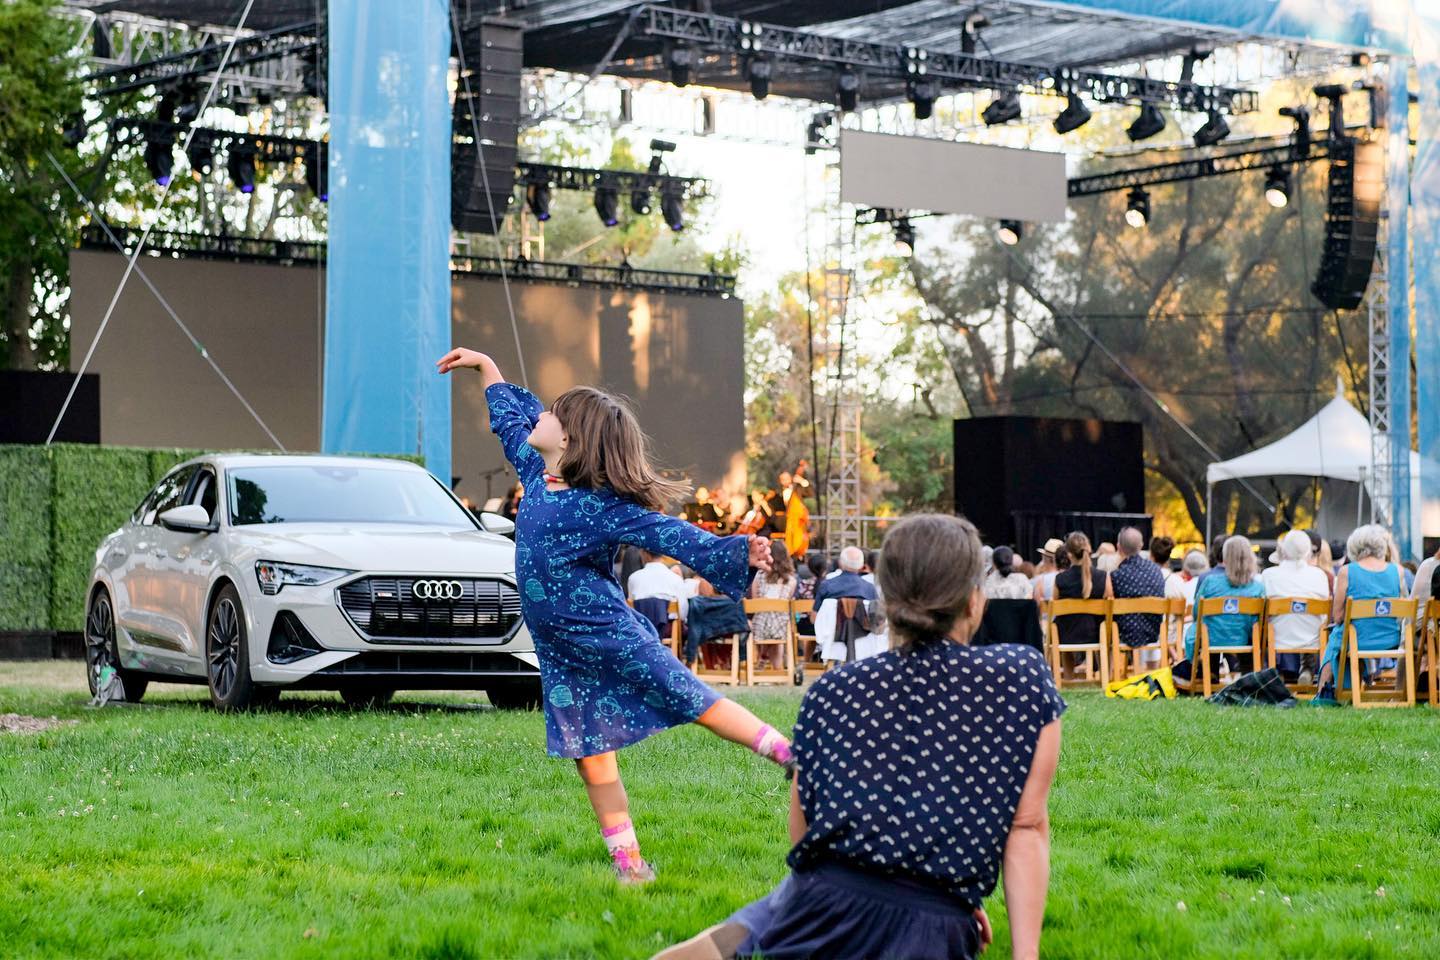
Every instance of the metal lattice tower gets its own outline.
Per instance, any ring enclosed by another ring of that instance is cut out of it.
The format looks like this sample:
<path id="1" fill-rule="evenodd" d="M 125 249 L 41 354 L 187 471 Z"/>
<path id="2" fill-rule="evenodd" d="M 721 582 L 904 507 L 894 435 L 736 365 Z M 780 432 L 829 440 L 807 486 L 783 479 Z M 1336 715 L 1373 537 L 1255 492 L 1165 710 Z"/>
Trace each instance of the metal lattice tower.
<path id="1" fill-rule="evenodd" d="M 1392 427 L 1391 369 L 1392 364 L 1386 245 L 1387 224 L 1382 202 L 1382 213 L 1377 228 L 1375 256 L 1365 302 L 1368 316 L 1369 342 L 1369 419 L 1371 430 L 1372 461 L 1370 466 L 1371 522 L 1390 525 L 1395 512 L 1396 477 Z"/>
<path id="2" fill-rule="evenodd" d="M 824 301 L 827 371 L 827 400 L 824 428 L 829 445 L 825 491 L 825 531 L 827 550 L 862 544 L 862 515 L 860 493 L 861 430 L 862 403 L 859 390 L 855 323 L 850 306 L 855 278 L 852 262 L 855 225 L 854 210 L 841 202 L 839 194 L 839 166 L 827 171 L 827 235 L 825 261 Z"/>

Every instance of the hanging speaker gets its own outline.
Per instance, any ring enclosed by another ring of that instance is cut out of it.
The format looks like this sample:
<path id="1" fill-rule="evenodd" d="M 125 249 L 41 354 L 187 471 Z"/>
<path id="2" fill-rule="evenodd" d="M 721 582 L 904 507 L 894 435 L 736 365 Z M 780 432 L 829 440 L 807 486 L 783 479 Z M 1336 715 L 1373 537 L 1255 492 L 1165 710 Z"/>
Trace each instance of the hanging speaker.
<path id="1" fill-rule="evenodd" d="M 1310 289 L 1321 303 L 1332 309 L 1355 309 L 1363 300 L 1372 270 L 1383 194 L 1385 154 L 1381 142 L 1362 142 L 1348 137 L 1331 149 L 1325 224 L 1325 239 L 1318 271 Z"/>
<path id="2" fill-rule="evenodd" d="M 460 231 L 493 234 L 505 216 L 513 195 L 520 112 L 523 50 L 523 27 L 517 22 L 487 16 L 474 25 L 463 27 L 456 40 L 468 71 L 468 91 L 464 77 L 458 85 L 452 116 L 452 174 L 451 207 L 452 225 Z M 477 128 L 481 142 L 478 150 L 474 140 Z"/>

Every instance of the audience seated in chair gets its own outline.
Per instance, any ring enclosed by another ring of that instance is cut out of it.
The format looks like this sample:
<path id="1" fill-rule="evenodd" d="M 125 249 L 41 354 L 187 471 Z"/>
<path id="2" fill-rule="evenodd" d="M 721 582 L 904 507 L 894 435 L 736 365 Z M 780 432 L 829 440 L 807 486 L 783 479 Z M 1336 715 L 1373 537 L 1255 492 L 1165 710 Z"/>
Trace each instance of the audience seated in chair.
<path id="1" fill-rule="evenodd" d="M 846 662 L 883 652 L 886 647 L 886 640 L 872 629 L 878 624 L 876 605 L 879 596 L 876 585 L 863 578 L 864 554 L 854 546 L 841 550 L 839 573 L 822 580 L 816 590 L 815 625 L 817 643 L 821 649 L 823 659 L 836 662 Z M 847 628 L 848 636 L 840 634 L 841 621 L 850 624 Z M 845 605 L 845 610 L 840 609 L 842 600 L 856 601 Z M 856 632 L 863 627 L 866 633 Z M 841 617 L 847 610 L 850 615 Z"/>
<path id="2" fill-rule="evenodd" d="M 772 540 L 770 544 L 771 570 L 757 574 L 751 585 L 750 597 L 756 599 L 794 599 L 797 583 L 793 562 L 783 540 Z M 756 640 L 776 640 L 790 637 L 789 614 L 774 612 L 762 612 L 751 616 L 751 637 Z M 771 669 L 781 667 L 776 658 L 784 653 L 780 648 L 771 645 L 760 648 L 759 656 L 765 660 L 764 666 Z"/>
<path id="3" fill-rule="evenodd" d="M 1144 544 L 1143 534 L 1136 527 L 1124 527 L 1117 536 L 1117 548 L 1120 560 L 1110 575 L 1114 599 L 1163 598 L 1165 594 L 1164 574 L 1158 565 L 1141 554 Z M 1131 647 L 1137 647 L 1156 643 L 1163 617 L 1155 614 L 1134 613 L 1116 616 L 1114 620 L 1121 644 Z M 1142 664 L 1146 670 L 1159 662 L 1160 650 L 1139 651 L 1135 656 L 1142 658 Z"/>
<path id="4" fill-rule="evenodd" d="M 1225 540 L 1221 550 L 1221 572 L 1206 575 L 1199 581 L 1194 600 L 1197 612 L 1202 600 L 1218 598 L 1265 598 L 1266 592 L 1258 573 L 1258 565 L 1251 542 L 1244 536 L 1231 536 Z M 1204 618 L 1209 646 L 1212 650 L 1249 645 L 1257 617 L 1244 614 L 1220 614 Z M 1176 676 L 1185 681 L 1200 677 L 1200 671 L 1194 667 L 1196 623 L 1192 622 L 1185 632 L 1185 658 L 1191 662 L 1189 673 L 1184 663 L 1176 667 Z M 1236 667 L 1243 672 L 1254 670 L 1256 665 L 1236 656 Z M 1219 675 L 1219 654 L 1211 654 L 1211 676 Z"/>
<path id="5" fill-rule="evenodd" d="M 1378 524 L 1363 525 L 1352 532 L 1346 544 L 1345 552 L 1349 562 L 1339 569 L 1336 579 L 1331 618 L 1333 625 L 1323 658 L 1319 679 L 1320 692 L 1315 699 L 1321 702 L 1334 702 L 1336 694 L 1336 671 L 1345 667 L 1339 663 L 1343 639 L 1346 601 L 1395 598 L 1402 597 L 1403 578 L 1400 566 L 1388 561 L 1390 541 L 1389 533 Z M 1387 619 L 1367 619 L 1354 624 L 1358 648 L 1362 650 L 1393 650 L 1400 645 L 1399 621 Z M 1347 675 L 1341 688 L 1349 684 Z"/>
<path id="6" fill-rule="evenodd" d="M 1029 579 L 1015 568 L 1015 554 L 1009 546 L 1001 546 L 994 549 L 992 556 L 992 569 L 983 584 L 983 591 L 988 600 L 1002 599 L 1028 600 L 1033 598 L 1033 588 Z"/>
<path id="7" fill-rule="evenodd" d="M 1092 560 L 1091 545 L 1087 535 L 1078 530 L 1066 536 L 1064 549 L 1069 559 L 1069 566 L 1056 575 L 1055 584 L 1055 599 L 1113 599 L 1113 587 L 1109 574 L 1099 569 Z M 1055 624 L 1061 645 L 1087 645 L 1099 642 L 1102 617 L 1089 614 L 1073 614 L 1057 618 Z M 1062 667 L 1064 680 L 1073 679 L 1075 666 L 1084 658 L 1084 654 L 1067 654 Z"/>
<path id="8" fill-rule="evenodd" d="M 1323 571 L 1312 563 L 1312 540 L 1304 531 L 1292 530 L 1281 538 L 1271 560 L 1277 564 L 1263 571 L 1261 577 L 1268 598 L 1330 599 L 1330 583 Z M 1274 645 L 1277 651 L 1305 647 L 1314 647 L 1325 618 L 1314 614 L 1290 613 L 1270 618 Z M 1276 665 L 1286 682 L 1310 683 L 1318 667 L 1313 654 L 1297 654 L 1278 652 Z"/>

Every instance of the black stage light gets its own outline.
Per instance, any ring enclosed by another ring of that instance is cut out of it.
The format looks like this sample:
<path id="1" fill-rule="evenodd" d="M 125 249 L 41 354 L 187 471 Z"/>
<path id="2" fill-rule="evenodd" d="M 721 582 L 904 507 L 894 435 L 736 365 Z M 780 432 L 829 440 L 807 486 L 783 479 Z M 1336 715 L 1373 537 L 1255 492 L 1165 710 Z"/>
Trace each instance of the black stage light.
<path id="1" fill-rule="evenodd" d="M 1274 208 L 1283 208 L 1288 204 L 1291 184 L 1290 177 L 1288 170 L 1282 166 L 1277 165 L 1270 168 L 1265 182 L 1264 193 L 1267 202 Z"/>
<path id="2" fill-rule="evenodd" d="M 147 140 L 143 153 L 144 162 L 154 181 L 166 187 L 171 181 L 173 168 L 173 134 L 153 136 Z"/>
<path id="3" fill-rule="evenodd" d="M 608 185 L 596 186 L 594 197 L 594 207 L 598 216 L 605 226 L 612 227 L 618 223 L 618 192 L 614 186 Z"/>
<path id="4" fill-rule="evenodd" d="M 322 142 L 306 151 L 305 170 L 305 176 L 308 187 L 319 201 L 328 203 L 328 146 Z"/>
<path id="5" fill-rule="evenodd" d="M 938 87 L 935 82 L 929 79 L 921 79 L 908 84 L 907 95 L 914 107 L 914 116 L 916 120 L 924 120 L 930 118 L 933 108 L 933 104 L 938 94 Z"/>
<path id="6" fill-rule="evenodd" d="M 661 210 L 665 221 L 672 231 L 678 232 L 683 230 L 684 226 L 683 200 L 684 196 L 683 187 L 668 185 L 661 190 Z"/>
<path id="7" fill-rule="evenodd" d="M 203 175 L 211 172 L 214 160 L 214 150 L 213 143 L 209 136 L 197 131 L 191 139 L 186 151 L 187 158 L 192 172 L 198 175 Z"/>
<path id="8" fill-rule="evenodd" d="M 999 223 L 997 235 L 1002 243 L 1012 246 L 1018 244 L 1023 235 L 1023 225 L 1019 220 L 1003 219 Z"/>
<path id="9" fill-rule="evenodd" d="M 1212 110 L 1207 113 L 1207 121 L 1194 133 L 1194 141 L 1198 147 L 1208 147 L 1220 142 L 1230 135 L 1230 129 L 1227 122 L 1219 112 Z"/>
<path id="10" fill-rule="evenodd" d="M 1004 93 L 991 101 L 982 112 L 982 118 L 987 126 L 1003 124 L 1021 117 L 1021 105 L 1017 94 L 1012 90 Z"/>
<path id="11" fill-rule="evenodd" d="M 1148 223 L 1151 213 L 1149 193 L 1141 187 L 1136 187 L 1127 193 L 1127 206 L 1124 216 L 1126 223 L 1133 228 L 1144 228 Z"/>
<path id="12" fill-rule="evenodd" d="M 773 73 L 773 64 L 766 58 L 752 58 L 747 65 L 747 76 L 752 94 L 757 99 L 764 99 L 769 95 L 770 83 Z"/>
<path id="13" fill-rule="evenodd" d="M 227 169 L 231 180 L 242 193 L 253 193 L 255 186 L 256 169 L 255 162 L 255 155 L 254 150 L 232 145 L 228 150 Z"/>
<path id="14" fill-rule="evenodd" d="M 1053 122 L 1054 129 L 1059 134 L 1065 134 L 1073 131 L 1081 127 L 1091 119 L 1092 114 L 1078 94 L 1072 92 L 1067 95 L 1067 105 L 1060 115 Z"/>
<path id="15" fill-rule="evenodd" d="M 644 188 L 640 188 L 633 191 L 630 198 L 631 208 L 636 214 L 641 216 L 648 215 L 651 211 L 651 203 L 649 190 Z"/>
<path id="16" fill-rule="evenodd" d="M 87 133 L 87 124 L 82 110 L 72 115 L 62 133 L 65 144 L 72 148 L 78 147 L 83 141 Z"/>
<path id="17" fill-rule="evenodd" d="M 913 253 L 915 245 L 915 231 L 909 217 L 901 217 L 894 221 L 893 228 L 896 242 L 908 248 L 907 252 Z"/>
<path id="18" fill-rule="evenodd" d="M 547 221 L 551 215 L 550 211 L 551 191 L 549 183 L 543 180 L 538 180 L 528 184 L 526 188 L 526 200 L 528 208 L 538 221 Z"/>
<path id="19" fill-rule="evenodd" d="M 1128 138 L 1132 141 L 1139 141 L 1155 136 L 1165 128 L 1166 122 L 1164 116 L 1156 106 L 1146 102 L 1141 107 L 1138 117 L 1126 130 Z"/>
<path id="20" fill-rule="evenodd" d="M 848 112 L 857 110 L 860 85 L 860 76 L 853 71 L 847 69 L 840 72 L 837 82 L 837 104 L 841 110 Z"/>
<path id="21" fill-rule="evenodd" d="M 695 63 L 695 52 L 691 48 L 683 46 L 675 46 L 668 50 L 666 58 L 672 84 L 683 87 L 689 84 L 691 77 L 691 72 Z"/>

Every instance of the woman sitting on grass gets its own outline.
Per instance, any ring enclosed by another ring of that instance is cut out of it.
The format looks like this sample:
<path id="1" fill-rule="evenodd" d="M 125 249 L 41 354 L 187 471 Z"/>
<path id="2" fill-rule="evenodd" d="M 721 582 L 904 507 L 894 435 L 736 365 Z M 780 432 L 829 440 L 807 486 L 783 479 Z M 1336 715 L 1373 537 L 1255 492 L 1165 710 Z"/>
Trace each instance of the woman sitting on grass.
<path id="1" fill-rule="evenodd" d="M 668 960 L 760 955 L 766 958 L 971 958 L 987 946 L 991 931 L 981 902 L 994 891 L 1002 865 L 1014 957 L 1037 957 L 1049 874 L 1048 792 L 1058 764 L 1062 702 L 1041 652 L 1024 645 L 967 646 L 983 611 L 981 544 L 972 524 L 957 517 L 919 514 L 899 522 L 886 538 L 877 576 L 896 648 L 821 675 L 802 701 L 792 746 L 798 769 L 790 801 L 791 873 L 776 889 L 719 925 L 657 955 Z"/>

